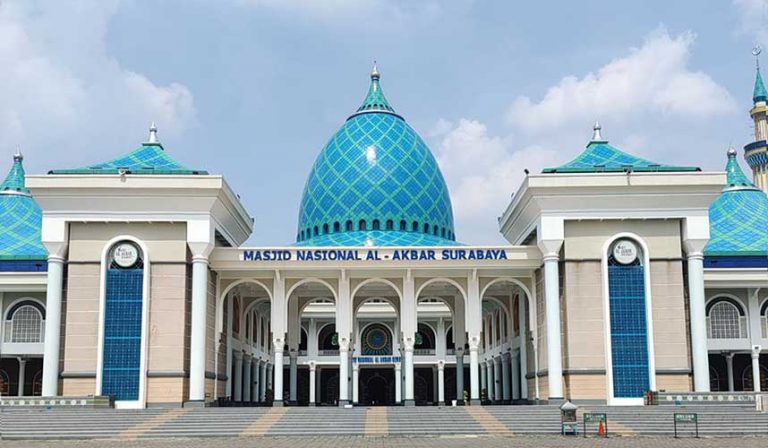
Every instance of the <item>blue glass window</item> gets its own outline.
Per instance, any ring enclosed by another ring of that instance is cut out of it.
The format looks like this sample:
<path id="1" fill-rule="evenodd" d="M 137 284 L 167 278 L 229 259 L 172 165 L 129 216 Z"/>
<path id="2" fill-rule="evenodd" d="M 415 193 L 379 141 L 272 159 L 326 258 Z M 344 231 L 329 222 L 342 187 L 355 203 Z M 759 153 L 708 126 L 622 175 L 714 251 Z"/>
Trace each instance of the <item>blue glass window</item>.
<path id="1" fill-rule="evenodd" d="M 650 388 L 649 373 L 649 366 L 644 267 L 638 263 L 631 265 L 622 265 L 613 263 L 608 266 L 610 321 L 614 398 L 632 398 L 641 397 Z"/>
<path id="2" fill-rule="evenodd" d="M 114 396 L 116 400 L 137 400 L 139 396 L 142 315 L 143 301 L 143 281 L 144 271 L 141 259 L 131 268 L 122 268 L 111 262 L 107 272 L 105 298 L 103 363 L 102 372 L 102 394 Z"/>

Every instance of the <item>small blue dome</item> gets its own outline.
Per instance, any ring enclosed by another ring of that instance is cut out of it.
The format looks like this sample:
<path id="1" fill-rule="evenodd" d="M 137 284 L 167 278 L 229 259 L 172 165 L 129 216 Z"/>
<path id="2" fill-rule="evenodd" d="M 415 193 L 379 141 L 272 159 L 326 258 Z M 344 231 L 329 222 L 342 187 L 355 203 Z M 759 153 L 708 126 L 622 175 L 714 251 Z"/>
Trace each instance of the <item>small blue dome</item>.
<path id="1" fill-rule="evenodd" d="M 764 257 L 768 256 L 768 202 L 768 195 L 754 186 L 744 174 L 737 162 L 735 151 L 729 151 L 726 168 L 727 178 L 727 184 L 720 195 L 711 205 L 709 209 L 710 229 L 710 239 L 704 251 L 706 256 L 753 256 Z"/>
<path id="2" fill-rule="evenodd" d="M 435 158 L 421 138 L 388 103 L 381 89 L 378 70 L 374 70 L 368 94 L 358 111 L 350 117 L 328 142 L 316 160 L 305 187 L 299 213 L 297 243 L 304 246 L 321 245 L 361 245 L 373 241 L 375 245 L 453 245 L 455 240 L 452 208 L 448 190 Z M 344 238 L 339 234 L 348 234 L 351 238 Z M 387 238 L 388 233 L 397 238 Z"/>

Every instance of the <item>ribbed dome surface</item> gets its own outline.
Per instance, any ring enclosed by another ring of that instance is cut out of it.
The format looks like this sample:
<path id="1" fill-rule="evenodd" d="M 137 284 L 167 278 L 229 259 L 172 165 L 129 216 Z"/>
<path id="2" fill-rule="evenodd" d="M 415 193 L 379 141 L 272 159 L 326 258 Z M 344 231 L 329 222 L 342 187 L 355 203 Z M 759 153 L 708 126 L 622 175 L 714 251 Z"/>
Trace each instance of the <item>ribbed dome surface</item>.
<path id="1" fill-rule="evenodd" d="M 371 86 L 362 106 L 333 136 L 317 158 L 305 186 L 299 214 L 297 237 L 297 244 L 323 246 L 372 244 L 377 245 L 455 245 L 452 209 L 447 187 L 435 159 L 427 146 L 412 128 L 389 105 L 380 88 L 378 70 L 371 77 Z M 373 232 L 370 239 L 359 232 Z M 342 234 L 350 234 L 350 238 L 344 238 Z"/>

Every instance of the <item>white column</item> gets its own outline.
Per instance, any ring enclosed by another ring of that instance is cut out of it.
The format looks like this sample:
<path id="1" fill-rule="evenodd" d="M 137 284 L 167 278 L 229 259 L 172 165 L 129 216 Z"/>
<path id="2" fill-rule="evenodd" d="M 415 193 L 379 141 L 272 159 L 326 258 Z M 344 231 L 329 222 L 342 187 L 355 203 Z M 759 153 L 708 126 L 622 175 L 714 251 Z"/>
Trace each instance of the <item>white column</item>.
<path id="1" fill-rule="evenodd" d="M 414 370 L 413 357 L 414 343 L 413 334 L 405 336 L 404 341 L 405 380 L 405 399 L 404 403 L 407 407 L 415 404 L 414 395 Z"/>
<path id="2" fill-rule="evenodd" d="M 350 396 L 349 393 L 349 377 L 350 373 L 349 366 L 349 346 L 350 342 L 347 336 L 343 338 L 339 334 L 339 406 L 343 406 L 349 403 Z"/>
<path id="3" fill-rule="evenodd" d="M 511 381 L 512 385 L 511 390 L 511 397 L 514 401 L 520 399 L 521 387 L 521 383 L 520 366 L 519 362 L 518 353 L 513 352 L 510 359 L 511 363 L 510 369 L 511 371 Z"/>
<path id="4" fill-rule="evenodd" d="M 318 345 L 317 322 L 313 317 L 309 322 L 307 336 L 308 334 L 307 347 L 307 355 L 308 359 L 317 359 L 318 355 Z"/>
<path id="5" fill-rule="evenodd" d="M 309 406 L 316 406 L 316 365 L 314 362 L 310 362 L 309 365 Z"/>
<path id="6" fill-rule="evenodd" d="M 751 353 L 753 384 L 753 390 L 756 392 L 761 392 L 761 377 L 760 372 L 759 359 L 761 348 L 760 346 L 754 346 Z"/>
<path id="7" fill-rule="evenodd" d="M 729 353 L 724 356 L 726 363 L 727 368 L 728 392 L 734 392 L 735 389 L 734 384 L 733 361 L 734 353 Z"/>
<path id="8" fill-rule="evenodd" d="M 190 363 L 189 401 L 205 402 L 205 372 L 206 350 L 207 314 L 208 290 L 208 259 L 206 255 L 198 254 L 193 256 L 192 263 L 192 293 L 191 316 Z"/>
<path id="9" fill-rule="evenodd" d="M 251 391 L 252 387 L 251 374 L 251 358 L 249 355 L 245 355 L 242 363 L 243 371 L 243 384 L 242 388 L 243 400 L 245 402 L 251 402 Z"/>
<path id="10" fill-rule="evenodd" d="M 509 353 L 504 353 L 500 359 L 501 366 L 502 384 L 502 398 L 505 403 L 509 403 L 511 398 L 510 367 L 511 361 Z"/>
<path id="11" fill-rule="evenodd" d="M 479 404 L 479 361 L 478 357 L 479 341 L 480 340 L 479 335 L 470 336 L 469 346 L 470 352 L 470 398 L 471 404 Z"/>
<path id="12" fill-rule="evenodd" d="M 500 355 L 494 358 L 494 365 L 495 397 L 497 402 L 500 403 L 503 401 L 503 384 L 501 359 Z"/>
<path id="13" fill-rule="evenodd" d="M 260 400 L 259 392 L 260 388 L 260 383 L 258 362 L 256 358 L 252 358 L 250 365 L 252 382 L 251 380 L 251 401 L 258 403 Z"/>
<path id="14" fill-rule="evenodd" d="M 231 400 L 233 396 L 233 384 L 232 371 L 233 367 L 232 350 L 232 333 L 233 311 L 233 294 L 229 293 L 225 300 L 226 300 L 227 312 L 227 322 L 226 327 L 227 329 L 225 337 L 226 345 L 225 343 L 226 351 L 226 370 L 227 374 L 226 395 Z"/>
<path id="15" fill-rule="evenodd" d="M 457 346 L 455 350 L 456 366 L 456 379 L 457 401 L 459 403 L 463 403 L 464 379 L 464 348 Z"/>
<path id="16" fill-rule="evenodd" d="M 688 252 L 688 283 L 690 302 L 690 312 L 691 340 L 693 362 L 694 388 L 696 392 L 710 392 L 706 323 L 705 300 L 703 270 L 703 254 L 699 252 Z"/>
<path id="17" fill-rule="evenodd" d="M 401 363 L 395 363 L 395 401 L 398 405 L 402 400 L 402 378 Z"/>
<path id="18" fill-rule="evenodd" d="M 274 384 L 273 393 L 274 397 L 273 406 L 278 407 L 283 406 L 284 391 L 283 382 L 284 364 L 283 359 L 284 343 L 283 339 L 277 338 L 273 340 L 273 358 L 274 362 L 273 367 L 273 386 Z"/>
<path id="19" fill-rule="evenodd" d="M 488 399 L 490 402 L 494 402 L 496 398 L 495 391 L 494 372 L 493 370 L 494 366 L 492 358 L 487 360 L 486 365 L 486 371 L 488 387 Z"/>
<path id="20" fill-rule="evenodd" d="M 438 405 L 445 405 L 445 387 L 444 372 L 445 362 L 441 360 L 437 363 L 438 383 Z"/>
<path id="21" fill-rule="evenodd" d="M 27 360 L 21 357 L 17 358 L 19 365 L 19 370 L 18 391 L 17 395 L 20 397 L 24 397 L 24 390 L 26 374 L 26 364 Z"/>
<path id="22" fill-rule="evenodd" d="M 241 352 L 237 351 L 233 353 L 234 357 L 234 373 L 233 377 L 234 391 L 234 401 L 238 402 L 242 401 L 242 373 L 243 357 Z"/>
<path id="23" fill-rule="evenodd" d="M 480 376 L 481 386 L 481 390 L 485 390 L 486 396 L 486 400 L 488 397 L 488 387 L 487 376 L 485 373 L 487 370 L 487 363 L 485 362 L 481 362 L 480 365 L 481 374 Z"/>
<path id="24" fill-rule="evenodd" d="M 352 400 L 353 404 L 359 404 L 359 366 L 357 363 L 353 363 L 352 368 L 353 372 L 352 373 Z"/>
<path id="25" fill-rule="evenodd" d="M 563 396 L 562 362 L 561 347 L 561 329 L 559 287 L 559 255 L 555 253 L 544 254 L 545 300 L 547 331 L 547 348 L 549 396 L 549 400 L 561 400 Z"/>
<path id="26" fill-rule="evenodd" d="M 266 400 L 267 382 L 268 384 L 267 373 L 267 363 L 262 361 L 259 362 L 260 379 L 259 383 L 260 389 L 260 401 L 263 402 Z"/>
<path id="27" fill-rule="evenodd" d="M 56 255 L 49 255 L 48 260 L 46 304 L 46 312 L 42 388 L 42 396 L 58 396 L 59 365 L 62 294 L 64 262 L 64 257 Z"/>
<path id="28" fill-rule="evenodd" d="M 289 399 L 292 405 L 297 402 L 297 360 L 298 354 L 293 348 L 289 354 L 290 360 L 290 372 Z"/>
<path id="29" fill-rule="evenodd" d="M 528 343 L 527 328 L 528 316 L 526 310 L 526 303 L 527 299 L 521 294 L 518 300 L 518 307 L 520 335 L 520 357 L 519 361 L 520 393 L 519 398 L 524 400 L 528 398 L 527 373 L 527 341 Z"/>
<path id="30" fill-rule="evenodd" d="M 273 381 L 274 365 L 270 363 L 267 363 L 267 371 L 266 369 L 267 374 L 266 379 L 267 377 L 267 388 L 268 390 L 272 390 L 273 394 L 273 398 L 274 396 L 274 385 Z M 281 404 L 279 405 L 282 405 L 282 401 Z"/>

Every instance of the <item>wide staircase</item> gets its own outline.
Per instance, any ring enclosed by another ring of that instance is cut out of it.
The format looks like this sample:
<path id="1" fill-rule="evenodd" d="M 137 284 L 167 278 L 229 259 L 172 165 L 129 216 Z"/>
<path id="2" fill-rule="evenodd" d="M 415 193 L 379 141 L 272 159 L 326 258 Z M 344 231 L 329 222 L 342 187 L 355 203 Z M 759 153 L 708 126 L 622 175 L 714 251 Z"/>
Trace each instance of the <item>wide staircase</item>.
<path id="1" fill-rule="evenodd" d="M 3 409 L 0 413 L 0 439 L 47 439 L 92 438 L 123 439 L 176 437 L 217 437 L 344 435 L 358 436 L 465 435 L 490 435 L 509 436 L 529 434 L 560 434 L 560 412 L 557 406 L 471 406 L 465 407 L 360 407 L 347 409 L 329 407 L 165 409 L 131 410 L 99 409 Z M 672 435 L 674 412 L 698 413 L 700 434 L 722 436 L 752 434 L 768 435 L 768 414 L 755 412 L 754 408 L 743 406 L 684 406 L 618 407 L 588 406 L 580 408 L 578 415 L 580 423 L 584 412 L 607 413 L 609 435 Z M 680 430 L 690 434 L 693 426 L 680 425 Z"/>

